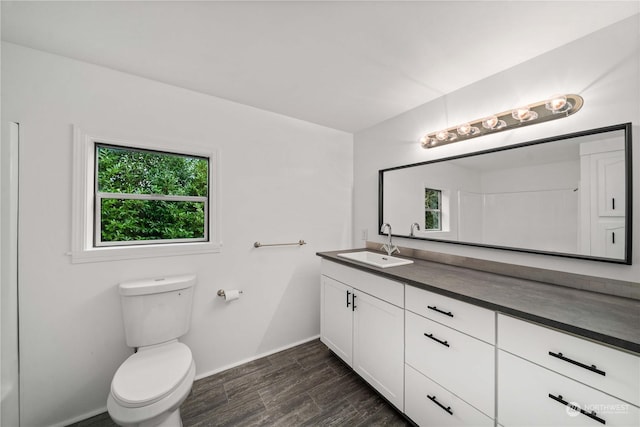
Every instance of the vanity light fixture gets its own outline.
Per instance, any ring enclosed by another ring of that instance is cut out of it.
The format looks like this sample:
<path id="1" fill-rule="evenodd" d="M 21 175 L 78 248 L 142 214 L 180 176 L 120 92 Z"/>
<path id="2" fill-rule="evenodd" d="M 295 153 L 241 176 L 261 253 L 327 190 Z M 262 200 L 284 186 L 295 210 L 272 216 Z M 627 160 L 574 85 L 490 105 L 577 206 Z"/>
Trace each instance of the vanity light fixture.
<path id="1" fill-rule="evenodd" d="M 419 140 L 423 148 L 431 148 L 469 139 L 505 130 L 513 129 L 527 125 L 544 122 L 570 116 L 580 110 L 585 100 L 579 95 L 571 94 L 564 95 L 560 94 L 543 101 L 519 107 L 512 110 L 496 114 L 425 135 Z"/>

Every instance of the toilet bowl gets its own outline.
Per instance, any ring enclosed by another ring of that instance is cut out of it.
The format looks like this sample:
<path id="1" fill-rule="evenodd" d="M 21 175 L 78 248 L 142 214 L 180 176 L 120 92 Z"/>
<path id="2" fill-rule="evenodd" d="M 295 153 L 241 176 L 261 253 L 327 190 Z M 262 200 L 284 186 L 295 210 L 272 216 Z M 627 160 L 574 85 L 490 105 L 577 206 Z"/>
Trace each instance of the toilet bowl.
<path id="1" fill-rule="evenodd" d="M 179 277 L 124 283 L 119 286 L 123 311 L 127 345 L 137 348 L 137 352 L 132 355 L 121 364 L 113 378 L 109 395 L 107 399 L 107 409 L 114 422 L 125 427 L 175 427 L 182 426 L 179 407 L 189 395 L 195 376 L 195 365 L 190 348 L 176 339 L 189 329 L 194 280 L 195 276 L 181 276 Z"/>
<path id="2" fill-rule="evenodd" d="M 191 389 L 195 375 L 195 365 L 191 352 L 187 346 L 176 341 L 171 343 L 142 349 L 130 357 L 120 366 L 113 379 L 107 405 L 109 413 L 114 421 L 122 426 L 182 426 L 179 407 L 187 397 Z"/>

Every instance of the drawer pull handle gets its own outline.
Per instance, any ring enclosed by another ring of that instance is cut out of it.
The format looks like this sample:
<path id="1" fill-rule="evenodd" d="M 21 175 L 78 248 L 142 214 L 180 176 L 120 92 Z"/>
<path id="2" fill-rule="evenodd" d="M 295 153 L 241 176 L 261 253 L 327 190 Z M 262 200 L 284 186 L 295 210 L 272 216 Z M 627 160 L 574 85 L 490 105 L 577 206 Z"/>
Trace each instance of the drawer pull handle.
<path id="1" fill-rule="evenodd" d="M 577 411 L 586 416 L 590 418 L 603 424 L 607 424 L 605 420 L 597 416 L 597 413 L 594 411 L 588 412 L 584 410 L 578 406 L 572 403 L 568 402 L 563 399 L 562 395 L 555 396 L 549 392 L 548 397 L 564 405 L 569 407 L 575 411 Z"/>
<path id="2" fill-rule="evenodd" d="M 442 341 L 437 338 L 434 337 L 433 334 L 430 334 L 424 333 L 424 337 L 425 336 L 447 347 L 451 347 L 450 346 L 447 341 Z"/>
<path id="3" fill-rule="evenodd" d="M 589 366 L 585 364 L 578 362 L 564 356 L 561 352 L 557 353 L 554 353 L 550 351 L 548 353 L 549 355 L 562 360 L 583 368 L 603 376 L 607 376 L 606 375 L 605 371 L 604 371 L 597 369 L 596 365 L 593 365 Z"/>
<path id="4" fill-rule="evenodd" d="M 437 308 L 437 306 L 427 306 L 427 308 L 435 311 L 453 318 L 454 316 L 451 311 L 447 312 L 446 312 Z"/>
<path id="5" fill-rule="evenodd" d="M 437 400 L 435 395 L 433 396 L 431 396 L 427 395 L 427 396 L 430 400 L 436 404 L 445 411 L 451 415 L 453 415 L 453 411 L 452 411 L 450 406 L 448 407 L 446 407 L 439 402 Z"/>

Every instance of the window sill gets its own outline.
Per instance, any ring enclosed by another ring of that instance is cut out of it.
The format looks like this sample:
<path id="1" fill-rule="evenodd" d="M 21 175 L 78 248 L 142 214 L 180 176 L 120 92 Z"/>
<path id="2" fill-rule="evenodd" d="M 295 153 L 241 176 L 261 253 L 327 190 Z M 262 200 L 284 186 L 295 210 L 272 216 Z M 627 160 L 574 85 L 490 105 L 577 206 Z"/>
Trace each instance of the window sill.
<path id="1" fill-rule="evenodd" d="M 134 259 L 189 255 L 209 253 L 219 253 L 221 249 L 221 245 L 215 243 L 207 242 L 205 243 L 160 244 L 158 245 L 147 245 L 122 247 L 106 247 L 86 249 L 69 253 L 72 263 L 86 263 Z"/>

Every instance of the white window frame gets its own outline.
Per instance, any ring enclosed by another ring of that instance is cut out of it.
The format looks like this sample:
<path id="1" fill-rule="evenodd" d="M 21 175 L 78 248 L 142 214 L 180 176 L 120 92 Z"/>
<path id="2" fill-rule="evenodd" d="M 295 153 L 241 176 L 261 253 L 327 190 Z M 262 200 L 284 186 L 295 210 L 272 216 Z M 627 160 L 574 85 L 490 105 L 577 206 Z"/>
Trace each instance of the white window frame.
<path id="1" fill-rule="evenodd" d="M 144 141 L 128 141 L 107 137 L 99 137 L 88 134 L 78 127 L 74 125 L 73 158 L 72 226 L 71 259 L 73 263 L 107 261 L 137 258 L 146 258 L 220 252 L 219 233 L 220 228 L 218 195 L 219 191 L 218 156 L 217 150 L 208 150 L 186 144 L 179 144 L 179 152 L 173 147 L 166 144 Z M 209 166 L 208 228 L 208 241 L 193 241 L 185 242 L 180 239 L 173 241 L 162 240 L 162 243 L 130 244 L 119 242 L 113 245 L 93 246 L 96 233 L 94 208 L 95 198 L 95 164 L 96 143 L 127 148 L 158 151 L 208 158 Z"/>

